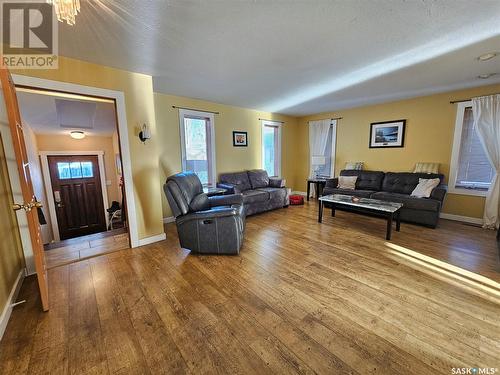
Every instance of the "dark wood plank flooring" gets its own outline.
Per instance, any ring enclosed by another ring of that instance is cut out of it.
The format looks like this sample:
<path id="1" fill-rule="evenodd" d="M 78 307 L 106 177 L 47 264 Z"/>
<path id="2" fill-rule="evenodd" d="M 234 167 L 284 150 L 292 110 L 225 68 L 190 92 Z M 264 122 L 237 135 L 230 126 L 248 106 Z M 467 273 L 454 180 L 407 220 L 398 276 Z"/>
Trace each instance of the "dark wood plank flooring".
<path id="1" fill-rule="evenodd" d="M 450 374 L 453 367 L 500 367 L 500 270 L 495 232 L 444 220 L 436 230 L 402 223 L 401 232 L 393 232 L 392 242 L 385 241 L 385 220 L 341 212 L 333 219 L 326 213 L 322 224 L 317 223 L 317 203 L 312 202 L 247 218 L 245 242 L 240 256 L 194 256 L 179 247 L 174 225 L 167 226 L 167 240 L 140 248 L 124 250 L 51 269 L 49 275 L 51 311 L 42 313 L 34 279 L 26 279 L 19 298 L 28 302 L 15 308 L 0 347 L 0 374 L 98 374 L 219 373 L 260 374 L 273 373 L 372 374 Z"/>

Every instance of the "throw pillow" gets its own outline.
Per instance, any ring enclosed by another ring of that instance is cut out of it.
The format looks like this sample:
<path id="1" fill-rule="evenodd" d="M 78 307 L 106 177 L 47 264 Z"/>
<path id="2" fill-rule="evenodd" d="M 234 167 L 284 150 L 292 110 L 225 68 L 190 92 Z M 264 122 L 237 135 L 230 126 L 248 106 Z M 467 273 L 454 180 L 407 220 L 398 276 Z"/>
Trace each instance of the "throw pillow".
<path id="1" fill-rule="evenodd" d="M 432 190 L 440 184 L 440 180 L 439 178 L 431 179 L 424 179 L 420 178 L 418 184 L 412 192 L 411 195 L 412 197 L 425 198 L 429 198 L 432 192 Z"/>
<path id="2" fill-rule="evenodd" d="M 356 176 L 339 176 L 338 179 L 338 184 L 337 188 L 342 189 L 354 190 L 355 189 L 355 185 L 358 177 Z"/>
<path id="3" fill-rule="evenodd" d="M 419 162 L 417 162 L 413 173 L 421 173 L 438 174 L 439 172 L 439 167 L 440 163 Z"/>
<path id="4" fill-rule="evenodd" d="M 347 162 L 344 169 L 347 170 L 363 170 L 364 162 Z"/>

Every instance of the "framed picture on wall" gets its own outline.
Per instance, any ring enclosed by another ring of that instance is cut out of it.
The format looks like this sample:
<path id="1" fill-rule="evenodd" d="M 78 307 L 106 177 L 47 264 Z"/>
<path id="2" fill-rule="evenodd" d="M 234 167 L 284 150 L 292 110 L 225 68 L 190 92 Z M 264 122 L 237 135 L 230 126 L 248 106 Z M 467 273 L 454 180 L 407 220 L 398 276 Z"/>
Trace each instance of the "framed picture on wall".
<path id="1" fill-rule="evenodd" d="M 248 137 L 247 132 L 239 131 L 233 131 L 233 146 L 236 147 L 247 147 L 248 145 Z"/>
<path id="2" fill-rule="evenodd" d="M 404 147 L 404 140 L 406 120 L 396 120 L 392 121 L 380 122 L 371 123 L 370 128 L 370 137 L 369 148 L 381 148 L 400 147 Z"/>

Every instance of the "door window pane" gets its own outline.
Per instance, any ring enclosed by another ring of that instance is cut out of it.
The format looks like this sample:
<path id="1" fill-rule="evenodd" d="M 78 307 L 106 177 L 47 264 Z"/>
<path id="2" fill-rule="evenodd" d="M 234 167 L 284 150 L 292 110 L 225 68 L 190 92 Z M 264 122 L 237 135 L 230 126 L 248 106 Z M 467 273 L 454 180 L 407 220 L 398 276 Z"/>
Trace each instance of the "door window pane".
<path id="1" fill-rule="evenodd" d="M 82 177 L 81 164 L 80 162 L 71 162 L 70 164 L 70 168 L 71 178 L 80 178 Z"/>
<path id="2" fill-rule="evenodd" d="M 82 162 L 81 164 L 82 172 L 82 176 L 85 178 L 92 178 L 93 176 L 93 166 L 92 162 Z"/>
<path id="3" fill-rule="evenodd" d="M 94 177 L 93 174 L 93 163 L 89 161 L 85 162 L 58 162 L 57 167 L 59 179 L 67 179 L 86 178 L 90 178 Z"/>
<path id="4" fill-rule="evenodd" d="M 58 162 L 57 165 L 59 179 L 69 179 L 71 178 L 70 169 L 70 164 L 66 162 Z"/>

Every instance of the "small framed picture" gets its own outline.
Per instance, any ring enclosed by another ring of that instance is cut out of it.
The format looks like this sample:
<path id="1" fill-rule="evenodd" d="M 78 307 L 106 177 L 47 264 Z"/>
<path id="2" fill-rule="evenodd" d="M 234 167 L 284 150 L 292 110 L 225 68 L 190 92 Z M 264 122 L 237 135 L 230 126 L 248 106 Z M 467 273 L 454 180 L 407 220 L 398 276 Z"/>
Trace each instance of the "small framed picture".
<path id="1" fill-rule="evenodd" d="M 248 145 L 248 139 L 247 132 L 239 131 L 233 131 L 233 146 L 236 147 L 247 147 Z"/>
<path id="2" fill-rule="evenodd" d="M 404 147 L 404 142 L 405 128 L 406 120 L 395 120 L 391 121 L 371 123 L 370 128 L 370 139 L 369 148 L 374 148 Z"/>

